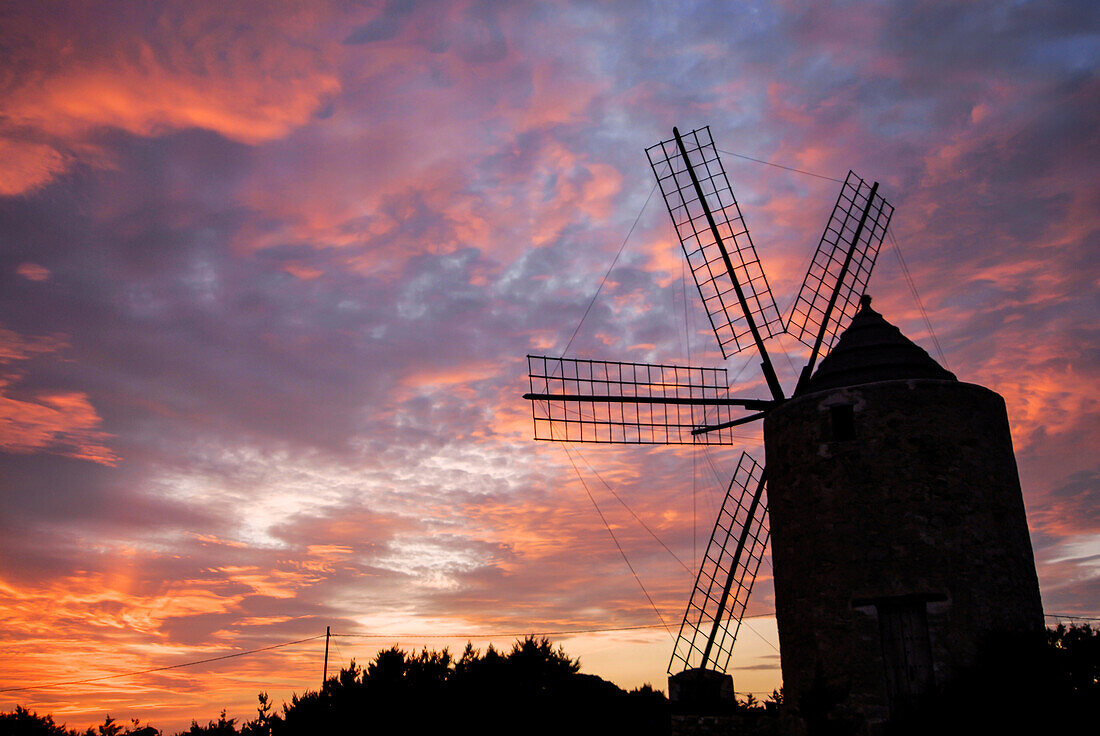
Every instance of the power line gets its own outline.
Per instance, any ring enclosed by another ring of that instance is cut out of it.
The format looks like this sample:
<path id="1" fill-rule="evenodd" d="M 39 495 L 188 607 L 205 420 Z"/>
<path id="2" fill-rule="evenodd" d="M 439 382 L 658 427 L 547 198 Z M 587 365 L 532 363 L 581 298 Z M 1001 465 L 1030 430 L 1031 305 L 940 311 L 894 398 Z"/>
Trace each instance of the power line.
<path id="1" fill-rule="evenodd" d="M 642 591 L 644 595 L 657 615 L 662 625 L 671 637 L 672 633 L 665 621 L 663 616 L 650 595 L 622 547 L 582 476 L 565 442 L 559 441 L 585 491 L 618 550 Z"/>
<path id="2" fill-rule="evenodd" d="M 691 329 L 689 323 L 688 292 L 686 277 L 686 258 L 681 260 L 681 290 L 683 306 L 684 328 L 684 336 L 683 347 L 686 353 L 686 365 L 692 365 Z M 697 548 L 698 544 L 697 519 L 697 466 L 698 448 L 693 445 L 692 452 L 692 564 L 693 568 L 698 565 Z M 671 221 L 669 226 L 671 234 L 672 228 Z"/>
<path id="3" fill-rule="evenodd" d="M 597 289 L 573 332 L 562 353 L 563 358 L 566 354 L 598 297 L 611 272 L 614 268 L 643 214 L 657 187 L 655 183 L 640 210 L 618 250 L 611 264 L 603 276 Z"/>
<path id="4" fill-rule="evenodd" d="M 644 624 L 640 625 L 532 632 L 508 632 L 433 634 L 409 633 L 332 633 L 330 637 L 373 639 L 458 639 L 481 640 L 530 636 L 564 636 L 597 633 L 607 633 L 667 628 L 664 624 Z M 27 691 L 90 683 L 181 668 L 235 658 L 309 642 L 323 638 L 327 635 L 323 633 L 309 637 L 230 654 L 183 663 L 78 680 L 53 682 L 28 686 L 0 688 L 0 692 Z M 1094 622 L 1100 622 L 1100 618 L 1058 613 L 1046 613 L 1045 618 L 1065 619 Z M 752 619 L 774 617 L 774 612 L 741 617 L 743 622 Z M 750 630 L 770 645 L 769 641 L 749 626 Z"/>
<path id="5" fill-rule="evenodd" d="M 704 456 L 719 487 L 719 489 L 730 486 L 730 482 L 724 481 L 723 478 L 710 454 L 708 446 L 704 446 Z"/>
<path id="6" fill-rule="evenodd" d="M 19 687 L 0 688 L 0 692 L 6 692 L 36 690 L 70 685 L 87 684 L 105 680 L 158 672 L 186 667 L 245 656 L 265 651 L 286 647 L 319 639 L 325 637 L 325 633 L 310 637 L 240 652 L 178 664 L 140 670 L 72 681 L 66 681 Z"/>
<path id="7" fill-rule="evenodd" d="M 762 641 L 763 641 L 777 653 L 781 652 L 772 642 L 761 634 L 745 620 L 749 617 L 742 617 L 740 623 L 744 624 L 748 629 Z"/>
<path id="8" fill-rule="evenodd" d="M 894 246 L 894 251 L 901 267 L 905 279 L 915 299 L 925 325 L 929 332 L 937 352 L 944 367 L 950 370 L 944 353 L 933 328 L 907 264 L 901 252 L 900 246 L 892 230 L 887 232 Z"/>
<path id="9" fill-rule="evenodd" d="M 577 449 L 575 452 L 586 466 L 597 478 L 604 486 L 634 518 L 691 576 L 695 574 L 679 557 L 633 510 L 595 469 Z"/>
<path id="10" fill-rule="evenodd" d="M 791 167 L 733 152 L 721 149 L 716 149 L 721 152 L 728 155 L 781 169 L 843 184 L 844 180 L 804 170 Z"/>
<path id="11" fill-rule="evenodd" d="M 935 333 L 907 264 L 902 254 L 896 237 L 892 231 L 887 232 L 894 246 L 894 250 L 907 284 L 915 299 L 925 325 L 928 330 L 941 362 L 949 369 L 944 352 Z M 812 172 L 787 166 L 741 154 L 717 148 L 722 153 L 780 169 L 844 184 L 843 180 Z"/>
<path id="12" fill-rule="evenodd" d="M 1065 619 L 1085 621 L 1096 622 L 1100 622 L 1100 618 L 1094 617 L 1088 617 L 1065 614 L 1044 614 L 1045 618 Z"/>
<path id="13" fill-rule="evenodd" d="M 563 636 L 596 633 L 608 633 L 663 628 L 667 630 L 667 626 L 663 623 L 656 624 L 533 632 L 458 633 L 450 634 L 378 633 L 331 633 L 330 637 L 380 639 L 489 639 L 531 636 Z M 73 685 L 88 684 L 111 679 L 115 679 L 176 669 L 246 656 L 317 640 L 326 637 L 325 632 L 313 636 L 239 652 L 177 664 L 126 672 L 86 679 L 37 684 L 28 686 L 0 688 L 0 692 L 9 692 L 38 690 Z M 743 618 L 763 618 L 774 616 L 773 612 Z"/>

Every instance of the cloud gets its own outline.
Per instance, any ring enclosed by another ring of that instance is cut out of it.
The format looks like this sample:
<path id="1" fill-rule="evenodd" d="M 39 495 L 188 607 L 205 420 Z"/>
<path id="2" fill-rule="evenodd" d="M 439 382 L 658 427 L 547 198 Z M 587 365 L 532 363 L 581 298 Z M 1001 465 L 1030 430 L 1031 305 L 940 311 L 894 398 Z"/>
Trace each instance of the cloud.
<path id="1" fill-rule="evenodd" d="M 63 350 L 69 346 L 64 335 L 57 333 L 52 335 L 34 336 L 26 336 L 0 327 L 0 364 L 9 365 L 15 361 L 24 361 L 36 355 L 53 353 Z"/>
<path id="2" fill-rule="evenodd" d="M 116 465 L 120 457 L 105 444 L 111 436 L 99 428 L 103 421 L 83 391 L 53 391 L 17 392 L 16 385 L 23 374 L 18 364 L 62 351 L 69 346 L 62 335 L 27 337 L 0 327 L 0 364 L 9 370 L 0 380 L 0 452 L 29 453 L 45 450 L 110 466 Z M 37 270 L 31 269 L 30 273 L 39 274 Z"/>
<path id="3" fill-rule="evenodd" d="M 1090 469 L 1076 472 L 1063 479 L 1062 484 L 1043 495 L 1043 505 L 1031 512 L 1031 520 L 1045 534 L 1065 538 L 1088 533 L 1100 527 L 1100 469 Z"/>
<path id="4" fill-rule="evenodd" d="M 50 270 L 38 264 L 27 262 L 19 265 L 16 269 L 16 273 L 31 281 L 44 281 L 48 279 L 50 275 Z"/>
<path id="5" fill-rule="evenodd" d="M 51 146 L 42 143 L 26 142 L 0 138 L 0 155 L 5 159 L 5 165 L 0 171 L 0 196 L 10 196 L 33 191 L 42 187 L 67 168 L 65 157 Z"/>
<path id="6" fill-rule="evenodd" d="M 323 19 L 306 10 L 263 14 L 246 4 L 176 3 L 118 13 L 111 5 L 94 3 L 79 7 L 22 6 L 5 15 L 3 32 L 12 42 L 8 47 L 11 72 L 4 81 L 4 121 L 0 129 L 0 149 L 9 165 L 0 181 L 0 194 L 10 195 L 34 191 L 79 161 L 93 161 L 81 149 L 96 148 L 96 131 L 113 128 L 149 137 L 180 129 L 202 128 L 251 145 L 284 136 L 309 120 L 339 88 L 339 82 L 315 34 Z"/>
<path id="7" fill-rule="evenodd" d="M 0 451 L 26 453 L 45 449 L 107 465 L 116 465 L 120 459 L 105 443 L 110 436 L 98 429 L 102 421 L 84 393 L 38 394 L 26 402 L 4 395 L 7 386 L 0 381 Z"/>
<path id="8" fill-rule="evenodd" d="M 1 201 L 0 471 L 19 512 L 0 519 L 6 657 L 21 682 L 140 669 L 335 631 L 493 631 L 648 624 L 658 619 L 591 504 L 585 483 L 663 617 L 676 623 L 739 450 L 759 451 L 759 429 L 742 427 L 737 448 L 583 447 L 573 454 L 581 478 L 557 445 L 532 442 L 523 354 L 533 352 L 704 365 L 722 362 L 658 196 L 643 151 L 672 129 L 710 124 L 721 149 L 840 178 L 849 167 L 878 182 L 898 209 L 892 226 L 953 372 L 1005 395 L 1048 607 L 1092 608 L 1095 463 L 1081 448 L 1096 445 L 1096 216 L 1095 45 L 1079 31 L 1092 6 L 896 3 L 866 9 L 703 3 L 687 6 L 394 3 L 368 7 L 172 4 L 140 9 L 27 5 L 4 18 L 10 60 L 3 88 Z M 32 697 L 75 723 L 104 701 L 183 727 L 203 709 L 247 715 L 260 688 L 285 698 L 313 681 L 320 650 L 311 643 L 250 658 Z M 838 184 L 722 154 L 780 309 L 791 303 L 836 195 Z M 870 286 L 877 306 L 911 337 L 932 344 L 889 240 Z M 731 377 L 748 395 L 766 394 L 750 350 L 728 362 Z M 805 351 L 781 336 L 768 345 L 789 389 Z M 749 612 L 769 613 L 772 595 L 765 565 Z M 604 480 L 689 568 L 686 572 L 604 486 Z M 752 659 L 755 676 L 779 684 L 773 661 Z M 604 283 L 603 278 L 637 216 L 637 226 Z M 638 680 L 664 677 L 660 661 Z M 615 643 L 620 666 L 635 651 Z"/>

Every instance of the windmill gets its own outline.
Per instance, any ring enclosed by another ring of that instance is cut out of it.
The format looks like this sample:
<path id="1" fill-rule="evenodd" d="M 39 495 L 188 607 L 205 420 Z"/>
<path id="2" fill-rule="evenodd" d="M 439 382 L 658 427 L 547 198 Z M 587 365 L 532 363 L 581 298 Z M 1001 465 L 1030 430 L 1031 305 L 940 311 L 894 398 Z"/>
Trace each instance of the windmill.
<path id="1" fill-rule="evenodd" d="M 805 389 L 819 358 L 825 357 L 857 310 L 894 209 L 878 192 L 878 182 L 871 184 L 849 171 L 790 313 L 781 317 L 710 131 L 706 126 L 683 135 L 674 127 L 673 137 L 648 148 L 646 152 L 724 359 L 755 347 L 770 397 L 738 397 L 728 381 L 726 369 L 528 355 L 529 391 L 523 398 L 531 400 L 535 439 L 566 442 L 733 445 L 732 428 L 759 420 Z M 668 668 L 670 676 L 681 670 L 725 673 L 769 535 L 766 494 L 768 471 L 747 453 L 742 453 L 722 504 L 683 617 Z M 791 396 L 784 393 L 765 343 L 780 333 L 789 333 L 811 351 Z"/>

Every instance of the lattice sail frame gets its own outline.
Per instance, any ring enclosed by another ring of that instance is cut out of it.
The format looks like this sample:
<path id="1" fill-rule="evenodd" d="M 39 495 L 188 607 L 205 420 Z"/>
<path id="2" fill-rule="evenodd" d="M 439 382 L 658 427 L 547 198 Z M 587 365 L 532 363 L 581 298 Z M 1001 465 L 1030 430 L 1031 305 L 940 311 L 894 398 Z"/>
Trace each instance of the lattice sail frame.
<path id="1" fill-rule="evenodd" d="M 529 386 L 532 394 L 550 394 L 561 398 L 531 400 L 536 440 L 626 444 L 695 444 L 730 445 L 735 441 L 729 428 L 692 436 L 691 429 L 727 422 L 744 412 L 736 406 L 706 403 L 730 398 L 726 369 L 548 357 L 528 355 Z M 654 399 L 680 401 L 684 403 L 652 403 Z M 569 399 L 569 396 L 597 397 L 585 400 Z"/>
<path id="2" fill-rule="evenodd" d="M 707 665 L 709 669 L 726 672 L 757 572 L 769 539 L 767 522 L 766 495 L 761 497 L 756 507 L 752 510 L 752 499 L 762 481 L 764 468 L 746 453 L 742 454 L 719 513 L 686 610 L 669 664 L 668 673 Z M 704 663 L 704 654 L 717 615 L 720 622 L 710 653 Z M 724 607 L 719 610 L 723 591 L 736 561 L 729 593 Z M 744 545 L 736 559 L 738 543 L 747 525 Z"/>
<path id="3" fill-rule="evenodd" d="M 837 301 L 829 318 L 820 349 L 824 355 L 831 349 L 843 328 L 854 315 L 866 287 L 894 210 L 886 200 L 876 193 L 871 197 L 873 187 L 850 170 L 786 322 L 786 331 L 808 347 L 813 347 L 848 252 L 863 214 L 867 210 L 868 216 L 854 248 L 848 269 L 844 274 Z"/>
<path id="4" fill-rule="evenodd" d="M 731 278 L 678 145 L 674 139 L 661 142 L 647 149 L 647 154 L 724 357 L 728 358 L 752 343 L 747 322 L 738 302 Z M 762 337 L 766 338 L 784 332 L 783 322 L 707 125 L 681 136 L 688 159 L 695 173 L 748 305 Z"/>

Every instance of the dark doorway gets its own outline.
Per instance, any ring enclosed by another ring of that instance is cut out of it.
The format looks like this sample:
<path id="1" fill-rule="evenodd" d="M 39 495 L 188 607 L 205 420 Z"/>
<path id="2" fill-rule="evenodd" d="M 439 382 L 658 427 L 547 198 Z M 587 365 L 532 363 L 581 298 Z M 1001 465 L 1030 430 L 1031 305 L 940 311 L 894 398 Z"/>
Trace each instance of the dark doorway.
<path id="1" fill-rule="evenodd" d="M 894 715 L 910 711 L 922 697 L 931 691 L 934 683 L 931 648 L 925 600 L 909 598 L 890 599 L 876 602 L 885 670 L 885 676 L 891 711 Z"/>

